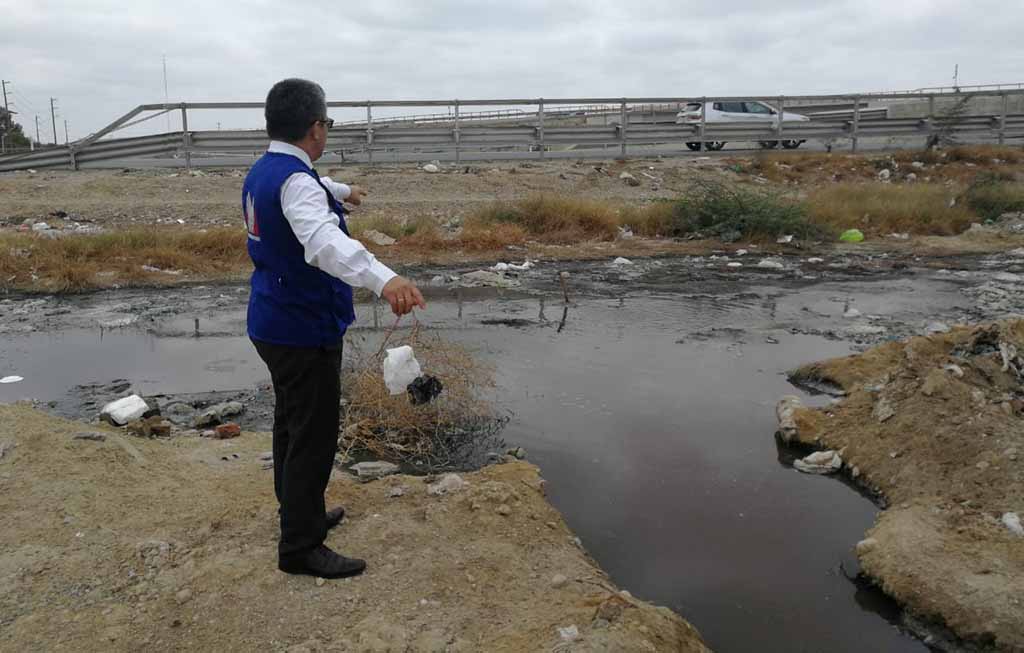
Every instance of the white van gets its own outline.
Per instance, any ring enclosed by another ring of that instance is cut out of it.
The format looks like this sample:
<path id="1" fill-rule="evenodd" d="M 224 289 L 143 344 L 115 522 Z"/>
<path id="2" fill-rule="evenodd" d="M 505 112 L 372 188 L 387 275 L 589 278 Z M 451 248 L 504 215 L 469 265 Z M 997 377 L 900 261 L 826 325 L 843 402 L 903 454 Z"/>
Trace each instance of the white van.
<path id="1" fill-rule="evenodd" d="M 707 108 L 705 119 L 706 124 L 719 123 L 758 123 L 762 122 L 778 124 L 778 111 L 767 103 L 756 101 L 736 101 L 732 102 L 716 101 Z M 701 122 L 702 102 L 690 102 L 677 115 L 676 124 L 695 125 Z M 775 148 L 780 144 L 787 149 L 795 149 L 806 140 L 758 141 L 763 148 Z M 783 122 L 805 122 L 810 120 L 808 116 L 784 111 Z M 709 150 L 720 150 L 725 146 L 725 141 L 713 141 L 703 144 Z M 701 142 L 686 142 L 687 148 L 698 152 L 701 148 Z"/>

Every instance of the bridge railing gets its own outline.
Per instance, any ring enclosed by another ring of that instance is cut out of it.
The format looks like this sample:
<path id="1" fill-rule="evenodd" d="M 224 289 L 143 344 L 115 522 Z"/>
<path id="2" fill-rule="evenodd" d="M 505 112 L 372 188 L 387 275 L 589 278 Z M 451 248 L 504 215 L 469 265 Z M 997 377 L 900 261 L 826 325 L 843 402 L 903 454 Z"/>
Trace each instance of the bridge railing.
<path id="1" fill-rule="evenodd" d="M 732 141 L 758 141 L 769 143 L 818 139 L 829 141 L 848 140 L 855 151 L 864 138 L 920 137 L 924 140 L 962 136 L 999 144 L 1024 137 L 1024 87 L 981 90 L 801 96 L 685 97 L 445 100 L 329 101 L 329 110 L 354 109 L 365 111 L 365 121 L 338 123 L 331 131 L 330 148 L 337 156 L 358 156 L 370 163 L 392 155 L 433 153 L 460 161 L 465 153 L 497 160 L 528 152 L 540 160 L 559 149 L 583 154 L 598 146 L 601 157 L 610 149 L 624 159 L 632 148 L 666 144 L 700 143 Z M 196 102 L 192 103 L 140 105 L 89 137 L 66 146 L 0 157 L 0 171 L 56 167 L 121 166 L 143 157 L 151 164 L 192 167 L 193 158 L 242 153 L 259 154 L 269 142 L 263 130 L 189 130 L 189 111 L 263 109 L 262 102 Z M 771 105 L 776 112 L 805 112 L 809 121 L 722 122 L 709 118 L 708 108 L 717 102 L 759 101 Z M 170 112 L 181 112 L 182 131 L 128 138 L 113 138 L 117 131 Z M 676 111 L 693 102 L 703 107 L 698 121 L 676 121 Z M 374 119 L 374 110 L 421 109 L 421 114 Z M 442 106 L 446 112 L 422 113 Z"/>

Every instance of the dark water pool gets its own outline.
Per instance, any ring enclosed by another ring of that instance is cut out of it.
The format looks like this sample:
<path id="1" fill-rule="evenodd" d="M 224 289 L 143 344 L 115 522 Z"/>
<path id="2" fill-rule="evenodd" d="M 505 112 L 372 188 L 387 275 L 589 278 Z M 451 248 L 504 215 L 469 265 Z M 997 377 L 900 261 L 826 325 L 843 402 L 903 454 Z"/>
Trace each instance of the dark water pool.
<path id="1" fill-rule="evenodd" d="M 560 331 L 561 299 L 551 294 L 543 310 L 537 298 L 490 296 L 462 304 L 436 299 L 424 318 L 426 325 L 475 348 L 498 366 L 500 402 L 515 415 L 503 435 L 510 444 L 523 445 L 549 481 L 549 495 L 590 552 L 617 583 L 642 598 L 672 607 L 692 622 L 716 651 L 925 651 L 925 647 L 891 625 L 899 611 L 878 593 L 850 581 L 857 568 L 852 550 L 878 512 L 872 503 L 835 479 L 802 475 L 786 465 L 774 439 L 774 404 L 782 394 L 794 393 L 783 372 L 801 363 L 851 352 L 846 342 L 803 333 L 808 323 L 840 325 L 846 301 L 855 296 L 862 306 L 893 319 L 922 320 L 951 298 L 902 284 L 840 287 L 817 286 L 797 292 L 767 287 L 719 296 L 677 294 L 577 299 Z M 0 356 L 0 376 L 19 373 L 26 381 L 0 387 L 0 402 L 22 398 L 59 399 L 75 384 L 126 378 L 142 393 L 174 393 L 251 388 L 269 377 L 248 341 L 240 334 L 211 337 L 160 336 L 134 331 L 77 331 L 6 338 Z M 373 324 L 366 306 L 360 308 L 362 324 Z M 353 337 L 379 337 L 379 332 L 356 331 Z"/>

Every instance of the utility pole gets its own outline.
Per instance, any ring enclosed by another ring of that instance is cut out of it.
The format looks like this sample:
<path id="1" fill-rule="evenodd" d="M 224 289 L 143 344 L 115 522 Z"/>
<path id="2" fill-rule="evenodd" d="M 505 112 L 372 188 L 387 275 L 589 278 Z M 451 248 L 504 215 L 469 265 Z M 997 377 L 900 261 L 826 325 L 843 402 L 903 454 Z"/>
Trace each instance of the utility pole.
<path id="1" fill-rule="evenodd" d="M 6 153 L 6 138 L 8 125 L 13 126 L 13 120 L 10 113 L 8 103 L 6 89 L 7 80 L 0 80 L 0 86 L 2 86 L 2 90 L 6 120 L 2 132 L 3 141 L 0 144 L 0 152 Z"/>
<path id="2" fill-rule="evenodd" d="M 36 142 L 37 144 L 41 144 L 40 140 L 39 131 L 39 119 L 38 115 L 35 115 L 36 138 Z"/>
<path id="3" fill-rule="evenodd" d="M 68 145 L 69 141 L 68 134 L 68 125 L 67 120 L 64 120 L 65 141 L 65 145 Z"/>
<path id="4" fill-rule="evenodd" d="M 53 133 L 53 143 L 55 146 L 58 144 L 57 139 L 57 135 L 55 117 L 55 98 L 50 97 L 51 113 L 51 117 Z"/>

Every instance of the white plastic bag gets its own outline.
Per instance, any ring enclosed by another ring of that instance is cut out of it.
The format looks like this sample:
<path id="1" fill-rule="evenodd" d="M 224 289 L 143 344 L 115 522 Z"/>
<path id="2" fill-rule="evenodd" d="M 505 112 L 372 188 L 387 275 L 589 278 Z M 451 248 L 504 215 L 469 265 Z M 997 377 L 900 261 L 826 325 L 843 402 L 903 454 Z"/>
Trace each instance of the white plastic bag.
<path id="1" fill-rule="evenodd" d="M 420 366 L 414 355 L 413 349 L 409 346 L 402 346 L 395 348 L 387 349 L 387 355 L 382 365 L 385 384 L 392 396 L 405 393 L 409 384 L 422 375 Z"/>

